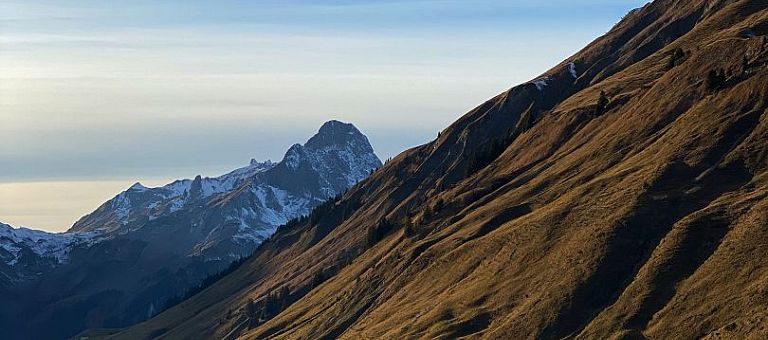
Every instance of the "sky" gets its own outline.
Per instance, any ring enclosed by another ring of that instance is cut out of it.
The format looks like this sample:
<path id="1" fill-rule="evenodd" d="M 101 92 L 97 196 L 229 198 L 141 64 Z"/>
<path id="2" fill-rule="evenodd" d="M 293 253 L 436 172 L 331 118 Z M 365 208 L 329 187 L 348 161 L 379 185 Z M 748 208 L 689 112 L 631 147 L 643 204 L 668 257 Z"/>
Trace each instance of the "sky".
<path id="1" fill-rule="evenodd" d="M 290 144 L 307 141 L 325 120 L 337 119 L 354 123 L 369 139 L 382 160 L 434 138 L 437 132 L 475 106 L 506 89 L 536 77 L 610 29 L 629 10 L 643 5 L 647 1 L 627 0 L 506 0 L 322 1 L 318 0 L 220 1 L 177 0 L 161 1 L 14 1 L 0 0 L 0 222 L 54 231 L 66 230 L 75 220 L 136 181 L 156 186 L 176 178 L 218 175 L 248 163 L 250 158 L 280 160 Z"/>

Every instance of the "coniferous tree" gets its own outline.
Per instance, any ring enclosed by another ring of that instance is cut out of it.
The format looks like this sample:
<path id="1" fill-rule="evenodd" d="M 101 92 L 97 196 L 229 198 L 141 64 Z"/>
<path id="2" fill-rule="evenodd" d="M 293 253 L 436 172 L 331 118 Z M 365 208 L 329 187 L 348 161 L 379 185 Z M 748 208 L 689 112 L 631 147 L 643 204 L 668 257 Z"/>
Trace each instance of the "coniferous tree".
<path id="1" fill-rule="evenodd" d="M 425 221 L 431 219 L 432 217 L 432 209 L 428 205 L 424 208 L 423 217 Z"/>
<path id="2" fill-rule="evenodd" d="M 255 303 L 254 302 L 252 298 L 249 298 L 247 302 L 245 307 L 245 311 L 248 317 L 252 317 L 255 316 L 256 312 L 257 312 Z"/>
<path id="3" fill-rule="evenodd" d="M 595 116 L 597 117 L 602 115 L 605 111 L 606 110 L 609 103 L 610 102 L 605 92 L 601 91 L 595 108 L 594 115 Z"/>
<path id="4" fill-rule="evenodd" d="M 312 287 L 313 289 L 317 287 L 323 283 L 326 279 L 326 278 L 324 270 L 320 270 L 320 271 L 314 274 L 312 281 Z"/>
<path id="5" fill-rule="evenodd" d="M 404 228 L 404 232 L 407 237 L 410 237 L 415 235 L 416 233 L 416 229 L 414 225 L 411 223 L 409 222 L 405 224 Z"/>
<path id="6" fill-rule="evenodd" d="M 718 74 L 716 70 L 713 69 L 708 72 L 706 80 L 706 86 L 709 90 L 713 90 L 716 89 L 717 85 L 718 78 Z"/>
<path id="7" fill-rule="evenodd" d="M 434 208 L 435 212 L 438 213 L 442 210 L 444 206 L 444 202 L 442 198 L 438 198 L 435 203 Z"/>
<path id="8" fill-rule="evenodd" d="M 726 80 L 726 72 L 722 69 L 717 70 L 713 69 L 708 72 L 705 82 L 705 84 L 708 90 L 713 91 L 720 90 L 725 86 Z"/>
<path id="9" fill-rule="evenodd" d="M 677 62 L 685 56 L 685 52 L 680 48 L 676 48 L 670 56 L 668 60 L 668 62 L 667 69 L 671 69 L 675 67 L 677 64 Z"/>
<path id="10" fill-rule="evenodd" d="M 289 304 L 290 292 L 289 288 L 286 286 L 284 286 L 280 288 L 279 294 L 281 307 L 280 310 L 283 310 L 287 308 Z"/>
<path id="11" fill-rule="evenodd" d="M 371 247 L 376 244 L 378 240 L 376 238 L 376 229 L 375 225 L 372 225 L 367 228 L 366 243 L 368 247 Z"/>
<path id="12" fill-rule="evenodd" d="M 374 225 L 368 227 L 367 232 L 366 242 L 368 247 L 371 247 L 383 239 L 393 228 L 393 224 L 389 222 L 386 218 L 384 218 Z"/>

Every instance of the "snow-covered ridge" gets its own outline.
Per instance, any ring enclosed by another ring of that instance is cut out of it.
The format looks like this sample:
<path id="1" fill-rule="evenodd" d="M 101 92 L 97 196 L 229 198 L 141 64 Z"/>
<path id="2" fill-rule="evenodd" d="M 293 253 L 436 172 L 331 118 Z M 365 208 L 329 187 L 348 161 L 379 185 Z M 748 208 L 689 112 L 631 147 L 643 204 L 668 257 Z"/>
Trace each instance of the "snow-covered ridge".
<path id="1" fill-rule="evenodd" d="M 89 245 L 98 241 L 100 237 L 100 233 L 96 232 L 51 233 L 22 227 L 16 228 L 6 224 L 0 223 L 0 248 L 6 251 L 12 256 L 4 262 L 9 265 L 15 265 L 20 259 L 23 249 L 27 249 L 31 251 L 39 257 L 53 259 L 60 264 L 66 262 L 68 254 L 75 245 Z"/>
<path id="2" fill-rule="evenodd" d="M 280 163 L 251 161 L 249 165 L 220 176 L 178 180 L 160 187 L 152 188 L 136 183 L 76 223 L 71 230 L 87 231 L 98 230 L 111 237 L 167 225 L 164 221 L 152 222 L 162 218 L 194 228 L 187 237 L 193 234 L 195 246 L 185 254 L 209 258 L 224 258 L 230 253 L 240 256 L 246 254 L 274 232 L 280 226 L 297 217 L 309 214 L 315 206 L 344 192 L 382 165 L 366 136 L 351 124 L 337 121 L 329 121 L 322 125 L 316 134 L 303 144 L 295 144 L 288 149 Z"/>
<path id="3" fill-rule="evenodd" d="M 259 162 L 252 158 L 250 164 L 244 167 L 239 168 L 218 177 L 195 177 L 200 179 L 203 197 L 207 197 L 214 194 L 224 192 L 231 190 L 243 180 L 252 176 L 257 173 L 271 169 L 276 164 L 270 160 L 263 162 Z M 178 180 L 161 187 L 151 188 L 147 188 L 137 182 L 126 191 L 137 191 L 154 190 L 159 189 L 164 191 L 163 196 L 167 198 L 182 196 L 189 193 L 195 180 L 193 179 L 184 179 Z"/>
<path id="4" fill-rule="evenodd" d="M 154 214 L 150 213 L 148 218 L 153 219 L 157 213 L 168 212 L 174 212 L 180 209 L 190 200 L 209 197 L 213 195 L 230 191 L 240 184 L 246 179 L 256 174 L 270 169 L 277 164 L 269 160 L 260 163 L 253 158 L 249 165 L 234 170 L 218 177 L 205 177 L 197 176 L 194 180 L 187 179 L 177 180 L 162 187 L 148 188 L 138 182 L 134 184 L 125 191 L 119 194 L 112 200 L 111 207 L 118 221 L 125 224 L 134 213 L 147 214 L 142 208 L 153 210 L 167 202 L 167 211 L 158 211 Z M 131 198 L 136 198 L 136 194 L 149 195 L 154 196 L 145 207 L 141 202 L 134 202 Z"/>

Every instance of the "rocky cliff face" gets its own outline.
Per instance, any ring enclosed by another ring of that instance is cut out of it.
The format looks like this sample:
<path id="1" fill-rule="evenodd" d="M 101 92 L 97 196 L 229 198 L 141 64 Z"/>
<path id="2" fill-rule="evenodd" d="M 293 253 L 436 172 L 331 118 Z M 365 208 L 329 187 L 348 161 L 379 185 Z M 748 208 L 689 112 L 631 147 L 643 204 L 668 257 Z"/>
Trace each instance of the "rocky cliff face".
<path id="1" fill-rule="evenodd" d="M 183 293 L 209 275 L 225 268 L 230 262 L 249 255 L 280 226 L 292 219 L 309 214 L 314 207 L 342 193 L 380 167 L 381 163 L 365 136 L 351 124 L 331 121 L 324 124 L 316 134 L 303 145 L 296 144 L 287 151 L 283 160 L 277 163 L 252 161 L 249 165 L 219 177 L 178 180 L 163 187 L 149 188 L 137 183 L 82 218 L 66 233 L 52 234 L 0 225 L 0 272 L 3 276 L 2 284 L 10 291 L 29 300 L 15 316 L 1 319 L 10 320 L 22 318 L 28 327 L 10 327 L 21 331 L 19 336 L 59 337 L 72 335 L 86 327 L 103 327 L 123 326 L 140 321 L 160 311 L 167 300 Z M 97 319 L 88 319 L 88 313 L 99 314 Z M 34 325 L 45 325 L 44 330 Z"/>
<path id="2" fill-rule="evenodd" d="M 768 246 L 768 65 L 768 4 L 761 0 L 658 0 L 632 12 L 604 36 L 533 81 L 507 90 L 459 118 L 432 142 L 404 152 L 354 188 L 316 218 L 277 233 L 240 268 L 201 293 L 151 320 L 110 335 L 118 340 L 160 336 L 171 338 L 392 338 L 564 339 L 768 338 Z"/>

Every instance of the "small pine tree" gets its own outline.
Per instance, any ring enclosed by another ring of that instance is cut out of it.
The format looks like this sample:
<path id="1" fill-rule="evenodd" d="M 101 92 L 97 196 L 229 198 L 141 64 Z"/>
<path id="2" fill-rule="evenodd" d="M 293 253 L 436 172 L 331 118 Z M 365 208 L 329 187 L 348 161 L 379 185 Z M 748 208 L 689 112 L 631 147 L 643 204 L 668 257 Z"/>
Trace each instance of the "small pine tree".
<path id="1" fill-rule="evenodd" d="M 423 219 L 426 220 L 430 220 L 432 217 L 432 210 L 430 206 L 426 206 L 424 209 L 423 214 Z"/>
<path id="2" fill-rule="evenodd" d="M 255 304 L 252 298 L 249 298 L 246 304 L 245 309 L 246 315 L 249 317 L 254 317 L 257 311 Z"/>
<path id="3" fill-rule="evenodd" d="M 675 67 L 676 61 L 674 57 L 674 55 L 670 55 L 668 59 L 667 68 L 667 70 L 670 70 Z"/>
<path id="4" fill-rule="evenodd" d="M 606 93 L 603 91 L 601 91 L 595 108 L 594 115 L 595 116 L 597 117 L 602 115 L 605 111 L 610 101 L 609 100 Z"/>
<path id="5" fill-rule="evenodd" d="M 281 310 L 284 310 L 288 305 L 289 304 L 290 292 L 289 288 L 286 286 L 282 286 L 279 292 L 279 294 L 281 305 Z"/>
<path id="6" fill-rule="evenodd" d="M 712 90 L 716 89 L 717 85 L 717 81 L 718 75 L 716 70 L 713 69 L 708 72 L 705 82 L 707 89 Z"/>
<path id="7" fill-rule="evenodd" d="M 677 64 L 677 62 L 685 56 L 685 52 L 680 48 L 676 48 L 673 52 L 668 59 L 668 63 L 667 68 L 668 70 L 674 68 Z"/>
<path id="8" fill-rule="evenodd" d="M 371 247 L 375 245 L 378 241 L 376 235 L 376 228 L 373 224 L 367 228 L 366 243 L 368 247 Z"/>
<path id="9" fill-rule="evenodd" d="M 711 91 L 721 90 L 725 85 L 727 79 L 725 71 L 722 69 L 717 70 L 713 69 L 708 72 L 705 82 L 707 89 Z"/>
<path id="10" fill-rule="evenodd" d="M 318 272 L 313 276 L 312 285 L 312 287 L 313 289 L 317 287 L 323 283 L 326 279 L 325 275 L 324 270 L 322 270 Z"/>
<path id="11" fill-rule="evenodd" d="M 385 217 L 375 225 L 369 226 L 367 230 L 366 241 L 367 246 L 371 247 L 377 243 L 385 237 L 393 228 L 393 224 L 389 222 Z"/>
<path id="12" fill-rule="evenodd" d="M 406 223 L 404 228 L 404 232 L 407 237 L 410 237 L 416 235 L 416 230 L 415 226 L 411 223 Z"/>
<path id="13" fill-rule="evenodd" d="M 442 210 L 444 206 L 444 202 L 442 198 L 438 198 L 435 203 L 434 206 L 434 210 L 437 214 L 438 213 Z"/>

